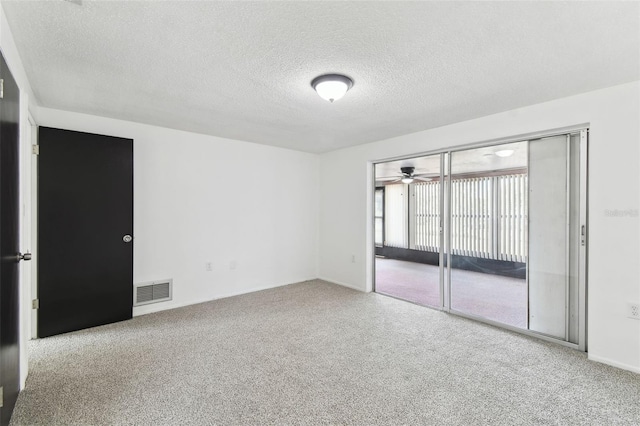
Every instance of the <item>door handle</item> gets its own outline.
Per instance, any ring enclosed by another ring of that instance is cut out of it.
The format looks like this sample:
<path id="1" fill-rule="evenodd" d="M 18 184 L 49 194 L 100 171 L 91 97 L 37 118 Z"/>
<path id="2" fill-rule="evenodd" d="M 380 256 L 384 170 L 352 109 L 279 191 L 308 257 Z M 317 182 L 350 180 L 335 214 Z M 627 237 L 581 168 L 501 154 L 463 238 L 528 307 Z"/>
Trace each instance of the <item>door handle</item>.
<path id="1" fill-rule="evenodd" d="M 23 254 L 19 253 L 16 256 L 16 262 L 18 262 L 22 260 L 26 261 L 30 261 L 32 258 L 32 254 L 28 252 L 27 252 Z"/>
<path id="2" fill-rule="evenodd" d="M 123 238 L 122 238 L 125 243 L 130 243 L 132 241 L 133 237 L 131 235 L 127 234 L 128 235 L 124 235 Z"/>

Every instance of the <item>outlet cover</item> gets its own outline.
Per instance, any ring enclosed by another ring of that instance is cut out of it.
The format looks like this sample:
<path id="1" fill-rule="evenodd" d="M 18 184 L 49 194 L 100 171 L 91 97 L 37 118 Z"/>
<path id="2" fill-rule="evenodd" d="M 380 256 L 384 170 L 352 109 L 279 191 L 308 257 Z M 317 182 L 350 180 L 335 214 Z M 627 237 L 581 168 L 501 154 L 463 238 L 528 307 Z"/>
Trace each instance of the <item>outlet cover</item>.
<path id="1" fill-rule="evenodd" d="M 630 302 L 629 304 L 628 302 L 628 317 L 634 319 L 640 320 L 640 303 L 634 303 Z"/>

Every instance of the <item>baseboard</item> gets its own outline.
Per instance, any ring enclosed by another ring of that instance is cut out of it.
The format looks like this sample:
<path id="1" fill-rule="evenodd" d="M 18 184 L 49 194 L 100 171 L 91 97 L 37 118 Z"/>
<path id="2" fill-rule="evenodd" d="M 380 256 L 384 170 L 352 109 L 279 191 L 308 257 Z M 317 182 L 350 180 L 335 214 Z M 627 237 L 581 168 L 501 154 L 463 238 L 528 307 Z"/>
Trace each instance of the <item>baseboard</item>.
<path id="1" fill-rule="evenodd" d="M 179 303 L 170 301 L 138 307 L 134 307 L 133 317 L 164 311 L 169 310 L 175 309 L 207 302 L 219 299 L 224 297 L 217 297 L 215 298 L 201 298 Z M 137 310 L 139 312 L 134 312 Z"/>
<path id="2" fill-rule="evenodd" d="M 322 277 L 318 277 L 317 279 L 328 282 L 334 284 L 342 286 L 358 291 L 363 292 L 368 292 L 354 285 L 342 282 L 333 279 Z"/>
<path id="3" fill-rule="evenodd" d="M 280 287 L 316 280 L 314 278 L 304 280 L 280 284 L 276 284 L 256 287 L 246 290 L 228 293 L 210 298 L 204 298 L 191 300 L 186 302 L 176 303 L 168 302 L 142 306 L 138 310 L 143 312 L 138 312 L 133 314 L 134 317 L 169 310 L 176 309 L 189 306 L 237 296 Z"/>
<path id="4" fill-rule="evenodd" d="M 593 355 L 589 352 L 588 357 L 589 360 L 605 364 L 622 369 L 630 371 L 636 373 L 640 373 L 640 367 L 630 365 L 611 360 L 607 358 L 598 356 L 597 355 Z"/>
<path id="5" fill-rule="evenodd" d="M 210 300 L 216 300 L 242 295 L 275 288 L 291 285 L 307 283 L 307 282 L 315 280 L 317 278 L 310 278 L 293 282 L 256 287 L 249 290 L 242 291 L 230 293 L 215 298 Z"/>

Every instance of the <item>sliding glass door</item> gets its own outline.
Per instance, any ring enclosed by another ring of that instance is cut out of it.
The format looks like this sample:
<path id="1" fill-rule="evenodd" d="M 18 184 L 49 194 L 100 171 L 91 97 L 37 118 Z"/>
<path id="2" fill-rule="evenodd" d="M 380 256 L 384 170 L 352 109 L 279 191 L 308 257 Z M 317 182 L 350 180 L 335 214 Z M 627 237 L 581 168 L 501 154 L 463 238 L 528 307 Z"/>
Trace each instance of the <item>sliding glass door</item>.
<path id="1" fill-rule="evenodd" d="M 587 130 L 565 134 L 444 152 L 433 155 L 376 164 L 376 236 L 375 291 L 413 302 L 499 325 L 564 341 L 585 349 L 586 257 L 586 155 Z"/>
<path id="2" fill-rule="evenodd" d="M 580 279 L 581 250 L 583 250 L 581 231 L 585 224 L 581 218 L 581 155 L 580 134 L 573 134 L 533 140 L 529 142 L 529 186 L 530 210 L 529 231 L 532 236 L 529 246 L 529 330 L 575 343 L 579 341 Z"/>

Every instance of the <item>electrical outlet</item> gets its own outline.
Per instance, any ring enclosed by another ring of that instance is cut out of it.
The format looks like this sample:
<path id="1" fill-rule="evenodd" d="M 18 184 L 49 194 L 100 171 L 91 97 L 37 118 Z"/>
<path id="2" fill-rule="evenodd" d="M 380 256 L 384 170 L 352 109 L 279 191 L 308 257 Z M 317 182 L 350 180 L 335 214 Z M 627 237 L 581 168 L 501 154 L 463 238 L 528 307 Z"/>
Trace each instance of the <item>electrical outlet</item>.
<path id="1" fill-rule="evenodd" d="M 352 254 L 351 258 L 351 262 L 354 263 L 356 262 L 356 258 L 354 254 Z"/>
<path id="2" fill-rule="evenodd" d="M 229 269 L 231 270 L 235 270 L 237 267 L 237 262 L 236 260 L 232 260 L 229 264 Z"/>
<path id="3" fill-rule="evenodd" d="M 629 304 L 628 302 L 628 312 L 627 316 L 630 318 L 640 320 L 640 304 L 638 303 L 634 303 L 630 302 Z"/>
<path id="4" fill-rule="evenodd" d="M 205 265 L 205 270 L 208 271 L 212 271 L 212 262 L 206 262 Z"/>

